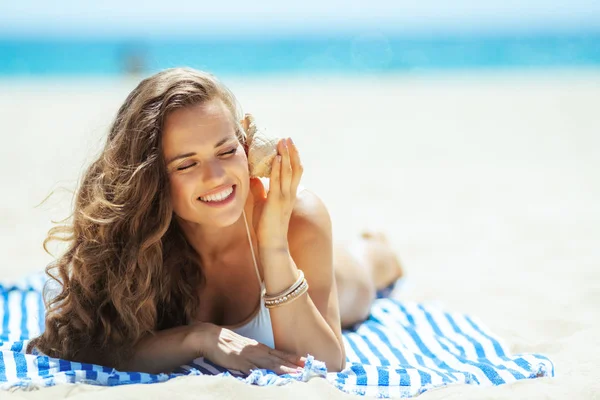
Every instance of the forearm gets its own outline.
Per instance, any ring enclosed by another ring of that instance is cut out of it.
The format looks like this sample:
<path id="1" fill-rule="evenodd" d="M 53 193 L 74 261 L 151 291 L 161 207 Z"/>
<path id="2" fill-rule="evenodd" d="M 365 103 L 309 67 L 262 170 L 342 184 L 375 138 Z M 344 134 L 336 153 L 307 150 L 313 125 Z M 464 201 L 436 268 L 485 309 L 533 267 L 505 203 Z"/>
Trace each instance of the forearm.
<path id="1" fill-rule="evenodd" d="M 344 359 L 343 344 L 313 302 L 307 292 L 290 303 L 270 309 L 271 318 L 276 345 L 278 349 L 305 356 L 309 354 L 326 363 L 329 371 L 340 371 L 344 365 Z M 298 270 L 292 258 L 286 249 L 262 251 L 261 256 L 267 293 L 278 293 L 283 291 L 296 281 Z"/>
<path id="2" fill-rule="evenodd" d="M 201 355 L 201 349 L 199 345 L 199 330 L 193 325 L 185 325 L 157 332 L 144 338 L 136 345 L 133 357 L 126 363 L 125 368 L 130 371 L 154 373 L 169 372 L 180 366 L 190 362 Z"/>

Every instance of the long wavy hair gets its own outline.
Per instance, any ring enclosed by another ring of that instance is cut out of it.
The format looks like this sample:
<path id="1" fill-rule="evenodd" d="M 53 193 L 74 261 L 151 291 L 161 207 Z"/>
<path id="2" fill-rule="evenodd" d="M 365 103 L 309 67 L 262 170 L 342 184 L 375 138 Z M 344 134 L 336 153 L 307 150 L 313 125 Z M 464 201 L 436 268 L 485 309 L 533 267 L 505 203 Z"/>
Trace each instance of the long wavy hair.
<path id="1" fill-rule="evenodd" d="M 238 138 L 245 148 L 245 134 L 240 124 L 243 114 L 240 106 L 232 92 L 211 74 L 187 68 L 173 68 L 158 73 L 142 81 L 128 96 L 118 111 L 101 154 L 85 171 L 75 195 L 74 211 L 67 222 L 51 228 L 43 244 L 56 240 L 68 243 L 67 250 L 45 269 L 50 278 L 44 289 L 46 311 L 45 331 L 28 344 L 27 351 L 31 353 L 34 347 L 48 356 L 121 368 L 132 354 L 133 347 L 142 337 L 160 330 L 186 324 L 195 314 L 199 308 L 198 289 L 203 282 L 200 257 L 186 240 L 173 214 L 166 169 L 161 142 L 163 122 L 170 111 L 220 98 L 231 112 Z M 51 297 L 49 282 L 60 289 Z"/>

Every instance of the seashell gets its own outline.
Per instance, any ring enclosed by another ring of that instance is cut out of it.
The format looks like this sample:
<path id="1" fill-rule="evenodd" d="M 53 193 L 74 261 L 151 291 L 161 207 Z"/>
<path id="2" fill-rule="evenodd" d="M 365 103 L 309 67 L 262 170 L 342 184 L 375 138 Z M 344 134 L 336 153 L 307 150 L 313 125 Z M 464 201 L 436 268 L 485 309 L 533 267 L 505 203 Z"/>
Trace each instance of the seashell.
<path id="1" fill-rule="evenodd" d="M 277 147 L 280 138 L 270 137 L 265 133 L 265 129 L 257 126 L 255 119 L 251 114 L 246 114 L 244 119 L 242 125 L 246 133 L 246 137 L 248 148 L 248 160 L 250 177 L 270 177 L 271 171 L 271 166 L 274 159 L 278 152 Z"/>

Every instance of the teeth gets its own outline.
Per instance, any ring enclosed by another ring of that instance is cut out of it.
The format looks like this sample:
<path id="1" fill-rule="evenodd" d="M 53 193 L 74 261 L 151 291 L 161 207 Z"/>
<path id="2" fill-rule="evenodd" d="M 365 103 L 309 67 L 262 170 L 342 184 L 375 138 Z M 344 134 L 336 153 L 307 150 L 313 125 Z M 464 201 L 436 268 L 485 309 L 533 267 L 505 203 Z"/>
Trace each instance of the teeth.
<path id="1" fill-rule="evenodd" d="M 224 190 L 216 194 L 211 195 L 203 197 L 200 197 L 200 200 L 203 201 L 207 202 L 212 201 L 220 201 L 228 197 L 233 191 L 233 187 Z"/>

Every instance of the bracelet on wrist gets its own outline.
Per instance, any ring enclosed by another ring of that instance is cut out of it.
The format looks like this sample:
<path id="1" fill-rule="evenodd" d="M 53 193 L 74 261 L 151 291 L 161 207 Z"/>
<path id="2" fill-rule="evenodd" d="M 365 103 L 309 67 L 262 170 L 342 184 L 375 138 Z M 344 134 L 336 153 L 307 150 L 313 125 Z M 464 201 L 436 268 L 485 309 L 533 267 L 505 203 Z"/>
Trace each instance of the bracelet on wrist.
<path id="1" fill-rule="evenodd" d="M 278 297 L 269 299 L 265 298 L 264 301 L 266 308 L 275 308 L 292 302 L 298 298 L 298 297 L 307 292 L 309 285 L 305 278 L 302 278 L 300 285 L 296 287 L 296 289 L 287 294 L 283 296 Z"/>
<path id="2" fill-rule="evenodd" d="M 295 282 L 287 289 L 279 293 L 274 295 L 270 295 L 265 292 L 264 299 L 268 301 L 274 300 L 285 297 L 286 296 L 290 294 L 299 287 L 304 279 L 304 274 L 302 270 L 298 270 L 298 276 Z"/>

